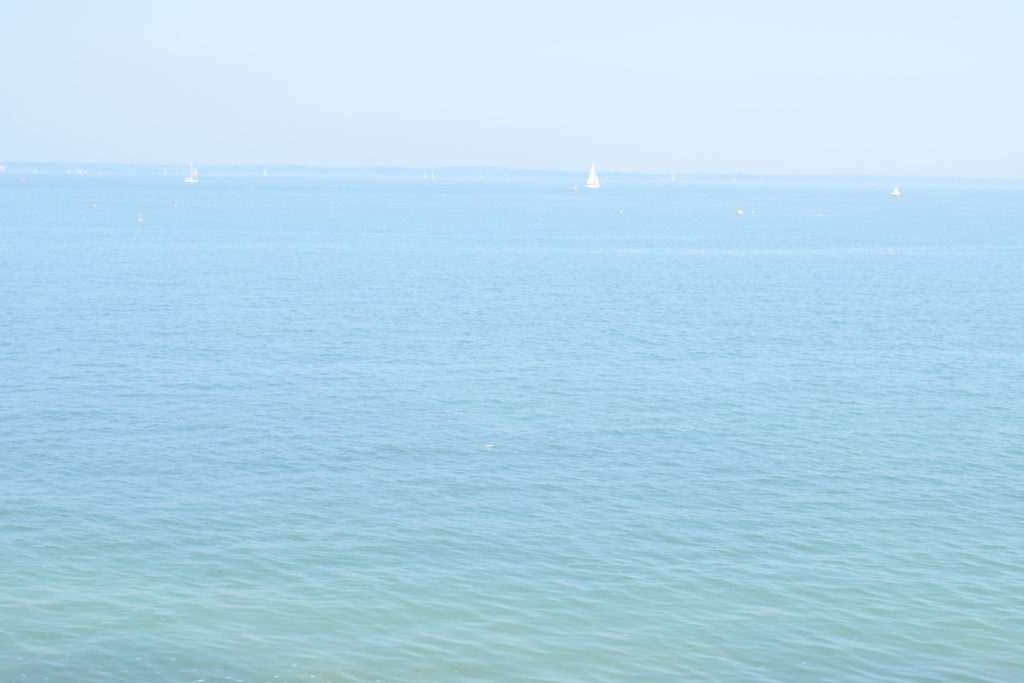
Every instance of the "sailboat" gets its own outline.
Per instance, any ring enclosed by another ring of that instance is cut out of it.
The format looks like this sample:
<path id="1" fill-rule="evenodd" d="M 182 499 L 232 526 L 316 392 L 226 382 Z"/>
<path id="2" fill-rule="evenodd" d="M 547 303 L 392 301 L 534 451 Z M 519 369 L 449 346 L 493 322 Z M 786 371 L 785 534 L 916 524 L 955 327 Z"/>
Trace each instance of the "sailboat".
<path id="1" fill-rule="evenodd" d="M 676 177 L 674 172 L 670 174 L 670 182 L 675 183 L 676 181 Z"/>
<path id="2" fill-rule="evenodd" d="M 189 172 L 188 176 L 184 180 L 184 182 L 189 183 L 198 183 L 198 174 L 195 169 L 192 162 L 189 162 Z"/>
<path id="3" fill-rule="evenodd" d="M 900 197 L 902 194 L 898 186 L 894 186 L 893 191 L 892 189 L 891 195 L 895 197 Z"/>
<path id="4" fill-rule="evenodd" d="M 268 177 L 268 169 L 265 168 L 263 171 L 263 175 L 264 177 Z"/>
<path id="5" fill-rule="evenodd" d="M 587 180 L 584 186 L 589 189 L 600 189 L 600 182 L 596 173 L 596 164 L 592 164 Z"/>

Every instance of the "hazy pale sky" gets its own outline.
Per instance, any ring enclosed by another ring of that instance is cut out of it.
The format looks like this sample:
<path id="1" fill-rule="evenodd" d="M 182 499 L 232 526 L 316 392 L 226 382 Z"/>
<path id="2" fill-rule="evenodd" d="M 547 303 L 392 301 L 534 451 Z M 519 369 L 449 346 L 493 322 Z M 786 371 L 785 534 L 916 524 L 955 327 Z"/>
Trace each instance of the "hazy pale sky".
<path id="1" fill-rule="evenodd" d="M 0 161 L 88 161 L 414 166 L 481 165 L 584 170 L 594 160 L 606 171 L 750 173 L 860 173 L 1023 178 L 1024 174 L 1024 3 L 1020 0 L 882 0 L 566 1 L 466 2 L 181 0 L 171 2 L 0 0 L 3 58 L 0 62 Z"/>

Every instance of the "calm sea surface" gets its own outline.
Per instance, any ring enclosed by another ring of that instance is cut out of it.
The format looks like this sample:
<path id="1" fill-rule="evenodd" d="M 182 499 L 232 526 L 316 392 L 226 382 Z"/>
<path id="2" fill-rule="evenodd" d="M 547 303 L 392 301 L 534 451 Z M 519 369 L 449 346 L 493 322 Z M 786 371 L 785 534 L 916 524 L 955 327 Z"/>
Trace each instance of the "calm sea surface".
<path id="1" fill-rule="evenodd" d="M 9 171 L 0 178 L 0 675 L 3 681 L 321 681 L 1022 680 L 1024 667 L 1024 187 L 907 185 L 898 200 L 885 185 L 609 182 L 593 193 L 560 182 L 207 177 L 195 187 L 164 177 L 30 176 L 24 185 Z"/>

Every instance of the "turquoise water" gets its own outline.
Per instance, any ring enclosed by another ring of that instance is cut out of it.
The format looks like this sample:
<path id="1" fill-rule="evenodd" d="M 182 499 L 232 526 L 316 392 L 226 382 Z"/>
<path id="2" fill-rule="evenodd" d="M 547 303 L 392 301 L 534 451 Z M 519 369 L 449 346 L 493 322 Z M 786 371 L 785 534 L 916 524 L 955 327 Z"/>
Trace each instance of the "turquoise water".
<path id="1" fill-rule="evenodd" d="M 516 681 L 733 680 L 1011 680 L 1024 678 L 1024 189 L 1008 187 L 907 186 L 897 201 L 884 185 L 610 182 L 599 192 L 573 192 L 562 183 L 210 177 L 196 186 L 145 177 L 32 177 L 22 185 L 9 173 L 0 178 L 0 679 L 53 681 L 492 680 Z"/>

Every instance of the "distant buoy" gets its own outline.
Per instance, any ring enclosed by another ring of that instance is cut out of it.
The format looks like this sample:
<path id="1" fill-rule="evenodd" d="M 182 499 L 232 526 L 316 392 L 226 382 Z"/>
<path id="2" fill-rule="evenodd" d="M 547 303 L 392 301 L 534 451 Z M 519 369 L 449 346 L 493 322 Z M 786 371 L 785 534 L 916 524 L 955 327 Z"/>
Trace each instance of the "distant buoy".
<path id="1" fill-rule="evenodd" d="M 743 215 L 744 214 L 744 210 L 740 209 L 739 209 L 735 212 L 739 215 Z"/>
<path id="2" fill-rule="evenodd" d="M 577 186 L 573 186 L 572 190 L 573 189 L 575 191 L 577 190 Z"/>

